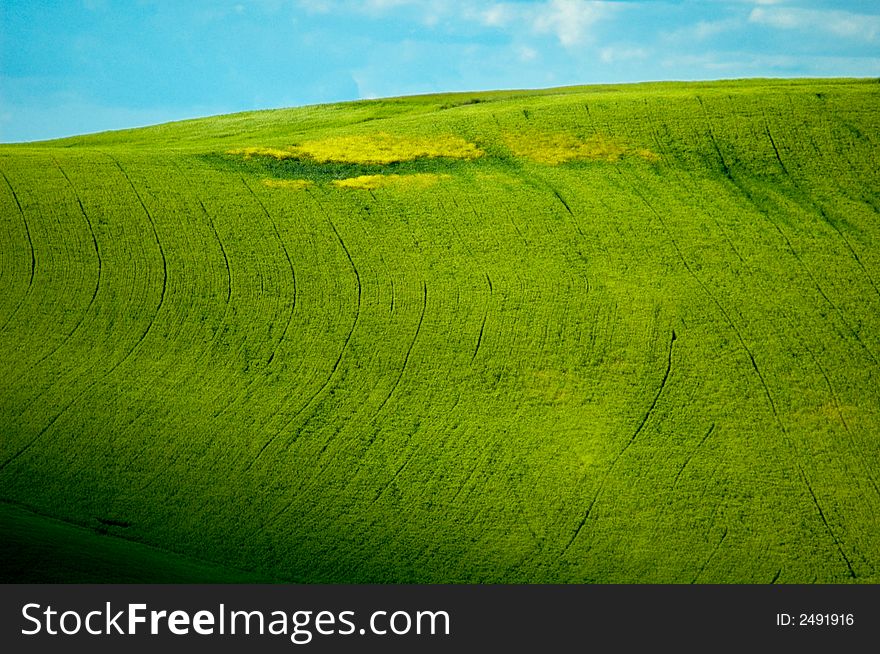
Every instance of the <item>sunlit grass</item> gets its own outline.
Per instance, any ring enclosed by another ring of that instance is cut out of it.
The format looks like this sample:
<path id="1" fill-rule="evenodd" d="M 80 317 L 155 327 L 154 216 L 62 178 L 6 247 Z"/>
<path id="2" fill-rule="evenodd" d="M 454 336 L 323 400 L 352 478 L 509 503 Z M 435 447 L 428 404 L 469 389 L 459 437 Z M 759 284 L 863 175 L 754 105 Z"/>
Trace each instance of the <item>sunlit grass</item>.
<path id="1" fill-rule="evenodd" d="M 416 190 L 431 187 L 443 179 L 449 179 L 450 175 L 443 174 L 421 173 L 420 174 L 402 175 L 395 174 L 383 175 L 366 175 L 334 181 L 331 183 L 338 188 L 371 190 L 388 187 L 410 189 Z"/>

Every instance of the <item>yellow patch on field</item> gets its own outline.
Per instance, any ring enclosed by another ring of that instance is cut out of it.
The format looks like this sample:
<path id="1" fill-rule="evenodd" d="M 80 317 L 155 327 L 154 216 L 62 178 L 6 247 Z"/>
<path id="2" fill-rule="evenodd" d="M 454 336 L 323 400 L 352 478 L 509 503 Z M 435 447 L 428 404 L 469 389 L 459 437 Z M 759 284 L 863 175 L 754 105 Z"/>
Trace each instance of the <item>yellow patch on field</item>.
<path id="1" fill-rule="evenodd" d="M 315 183 L 311 181 L 303 179 L 282 180 L 270 179 L 263 179 L 262 184 L 270 188 L 281 188 L 294 190 L 301 189 L 311 186 Z"/>
<path id="2" fill-rule="evenodd" d="M 422 189 L 432 186 L 440 181 L 452 177 L 449 175 L 441 174 L 419 173 L 421 174 L 400 175 L 396 174 L 384 175 L 367 175 L 333 181 L 332 184 L 340 188 L 370 190 L 389 187 L 415 190 Z"/>
<path id="3" fill-rule="evenodd" d="M 310 159 L 318 163 L 386 164 L 425 158 L 445 157 L 471 160 L 481 156 L 485 153 L 474 144 L 456 136 L 451 135 L 428 137 L 413 137 L 379 133 L 371 135 L 342 136 L 304 142 L 300 144 L 283 148 L 261 147 L 251 147 L 228 151 L 228 154 L 240 155 L 249 158 L 253 156 L 271 157 L 279 160 L 290 159 Z"/>
<path id="4" fill-rule="evenodd" d="M 585 140 L 568 133 L 532 133 L 530 134 L 507 134 L 504 139 L 505 143 L 514 155 L 527 158 L 540 163 L 555 165 L 572 161 L 584 161 L 595 160 L 615 162 L 626 156 L 638 156 L 649 161 L 659 161 L 659 156 L 647 149 L 635 149 L 608 137 L 596 135 Z"/>
<path id="5" fill-rule="evenodd" d="M 305 142 L 301 145 L 291 147 L 292 151 L 321 163 L 335 162 L 369 164 L 385 164 L 425 158 L 444 157 L 462 159 L 474 159 L 485 154 L 477 146 L 459 137 L 450 135 L 431 137 L 410 137 L 398 136 L 385 133 L 379 133 L 374 135 L 344 136 Z"/>

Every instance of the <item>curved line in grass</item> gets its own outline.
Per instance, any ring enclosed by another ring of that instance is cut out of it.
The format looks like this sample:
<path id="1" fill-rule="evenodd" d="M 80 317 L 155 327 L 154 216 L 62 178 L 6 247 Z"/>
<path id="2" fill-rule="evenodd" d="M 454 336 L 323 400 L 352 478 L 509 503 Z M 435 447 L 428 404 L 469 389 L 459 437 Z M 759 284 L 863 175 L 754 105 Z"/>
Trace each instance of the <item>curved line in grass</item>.
<path id="1" fill-rule="evenodd" d="M 578 537 L 586 523 L 596 502 L 603 492 L 605 484 L 620 460 L 637 438 L 647 423 L 655 408 L 666 385 L 671 371 L 673 347 L 677 339 L 676 331 L 672 329 L 668 352 L 666 369 L 651 403 L 634 432 L 612 462 L 602 479 L 582 518 L 578 524 L 572 536 L 563 549 L 560 556 L 564 556 Z"/>
<path id="2" fill-rule="evenodd" d="M 487 321 L 489 306 L 490 305 L 493 293 L 493 288 L 491 280 L 487 272 L 485 275 L 489 289 L 489 297 L 487 298 L 478 338 L 476 344 L 471 360 L 471 365 L 475 361 L 483 339 L 485 326 Z"/>
<path id="3" fill-rule="evenodd" d="M 281 236 L 276 223 L 269 212 L 265 205 L 246 181 L 243 175 L 240 175 L 242 182 L 260 206 L 270 223 L 277 239 L 283 250 L 291 275 L 293 286 L 293 297 L 289 314 L 281 337 L 275 346 L 269 358 L 266 363 L 267 366 L 272 362 L 276 354 L 278 346 L 286 337 L 291 322 L 297 306 L 297 282 L 295 270 L 288 250 Z"/>
<path id="4" fill-rule="evenodd" d="M 705 284 L 696 274 L 688 263 L 661 214 L 648 200 L 639 189 L 637 184 L 632 184 L 631 188 L 659 220 L 686 269 L 718 308 L 734 332 L 741 345 L 747 354 L 752 366 L 760 381 L 775 420 L 781 431 L 790 449 L 797 455 L 797 451 L 791 441 L 789 433 L 777 411 L 776 403 L 771 393 L 765 377 L 759 368 L 753 353 L 746 343 L 741 333 L 719 301 L 708 289 Z M 822 522 L 832 539 L 852 578 L 856 577 L 854 569 L 837 536 L 830 526 L 799 460 L 794 461 L 800 477 L 807 489 Z M 712 132 L 711 122 L 709 126 L 711 139 L 722 162 L 726 177 L 735 187 L 739 188 L 733 178 Z M 706 113 L 707 124 L 709 119 Z M 618 169 L 619 174 L 624 174 Z M 701 106 L 703 101 L 699 99 Z"/>
<path id="5" fill-rule="evenodd" d="M 265 452 L 290 425 L 309 408 L 331 383 L 342 361 L 360 317 L 362 298 L 362 285 L 360 274 L 346 245 L 329 215 L 318 200 L 309 189 L 305 189 L 323 213 L 345 254 L 354 273 L 357 286 L 357 300 L 355 317 L 343 343 L 342 347 L 326 379 L 314 394 L 271 436 L 266 440 L 257 453 L 244 469 L 244 473 L 249 471 Z M 289 448 L 297 439 L 298 433 L 287 441 L 285 449 Z"/>
<path id="6" fill-rule="evenodd" d="M 265 364 L 268 367 L 274 360 L 279 346 L 286 338 L 297 304 L 297 283 L 295 271 L 289 253 L 273 218 L 265 205 L 245 179 L 243 175 L 238 174 L 242 183 L 268 220 L 285 256 L 293 283 L 293 298 L 284 328 L 281 335 L 273 345 L 272 351 Z M 215 419 L 224 414 L 233 406 L 234 402 L 229 402 L 220 410 L 213 414 Z M 252 377 L 246 386 L 245 391 L 253 386 L 256 379 Z"/>
<path id="7" fill-rule="evenodd" d="M 403 364 L 397 377 L 392 387 L 387 395 L 377 409 L 374 416 L 374 420 L 382 410 L 388 402 L 397 388 L 406 370 L 411 354 L 419 335 L 423 322 L 426 310 L 428 294 L 427 289 L 427 284 L 423 280 L 423 304 L 418 323 L 412 340 L 409 345 L 404 358 Z M 372 433 L 368 443 L 373 444 L 376 434 Z"/>
<path id="8" fill-rule="evenodd" d="M 81 213 L 87 224 L 92 240 L 97 260 L 98 269 L 96 283 L 91 297 L 84 312 L 80 315 L 79 319 L 73 329 L 68 332 L 59 344 L 55 346 L 52 350 L 43 356 L 32 365 L 31 369 L 35 368 L 53 355 L 67 343 L 81 326 L 92 307 L 98 295 L 102 279 L 103 263 L 95 232 L 91 222 L 85 210 L 81 200 L 72 182 L 57 160 L 52 159 L 56 166 L 69 185 L 75 197 Z"/>
<path id="9" fill-rule="evenodd" d="M 85 309 L 74 326 L 58 344 L 32 364 L 19 378 L 20 379 L 30 373 L 45 361 L 53 356 L 66 344 L 80 328 L 91 309 L 98 295 L 102 278 L 103 263 L 94 229 L 75 188 L 68 176 L 57 160 L 53 158 L 53 162 L 69 185 L 76 199 L 80 212 L 87 224 L 91 236 L 97 259 L 98 267 L 97 278 L 92 295 Z M 18 413 L 19 418 L 44 394 L 45 390 L 38 393 L 26 403 Z"/>
<path id="10" fill-rule="evenodd" d="M 865 276 L 879 298 L 880 296 L 880 291 L 875 281 L 854 249 L 849 240 L 840 229 L 835 222 L 830 219 L 823 207 L 810 197 L 790 172 L 782 160 L 779 149 L 772 134 L 766 112 L 762 111 L 764 119 L 766 135 L 772 147 L 777 161 L 780 167 L 786 176 L 800 193 L 811 204 L 822 219 L 828 225 L 835 231 L 845 244 L 848 250 Z"/>
<path id="11" fill-rule="evenodd" d="M 4 172 L 0 169 L 0 173 L 9 188 L 24 225 L 30 251 L 30 271 L 28 285 L 23 295 L 0 329 L 0 332 L 3 332 L 19 310 L 30 293 L 32 288 L 35 274 L 36 263 L 35 252 L 29 226 L 19 199 L 10 181 Z"/>
<path id="12" fill-rule="evenodd" d="M 159 240 L 153 219 L 136 188 L 123 168 L 114 157 L 106 153 L 102 153 L 110 159 L 120 171 L 123 177 L 127 180 L 145 213 L 152 228 L 163 263 L 163 280 L 162 289 L 158 305 L 146 329 L 129 351 L 101 377 L 95 377 L 89 385 L 77 394 L 30 440 L 0 464 L 0 472 L 31 448 L 74 404 L 102 380 L 107 378 L 126 362 L 144 341 L 154 325 L 164 302 L 167 285 L 167 263 L 164 251 Z"/>

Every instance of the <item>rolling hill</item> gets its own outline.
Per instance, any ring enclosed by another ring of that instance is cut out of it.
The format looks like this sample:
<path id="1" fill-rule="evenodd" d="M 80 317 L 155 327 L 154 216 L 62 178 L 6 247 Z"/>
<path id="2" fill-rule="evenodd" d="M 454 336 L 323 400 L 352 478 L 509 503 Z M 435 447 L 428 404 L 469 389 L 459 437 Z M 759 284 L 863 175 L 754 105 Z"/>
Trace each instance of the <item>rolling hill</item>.
<path id="1" fill-rule="evenodd" d="M 143 580 L 347 582 L 876 583 L 880 578 L 880 88 L 876 80 L 758 80 L 703 83 L 671 83 L 421 96 L 238 114 L 39 143 L 0 146 L 0 494 L 6 581 Z"/>

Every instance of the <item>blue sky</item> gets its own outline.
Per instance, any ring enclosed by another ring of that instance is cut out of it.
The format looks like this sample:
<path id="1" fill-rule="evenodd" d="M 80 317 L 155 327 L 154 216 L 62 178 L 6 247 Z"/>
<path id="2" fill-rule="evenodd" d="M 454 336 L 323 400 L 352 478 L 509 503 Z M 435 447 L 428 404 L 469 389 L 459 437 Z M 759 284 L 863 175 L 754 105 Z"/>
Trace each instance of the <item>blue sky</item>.
<path id="1" fill-rule="evenodd" d="M 546 87 L 559 85 L 675 79 L 685 80 L 745 77 L 880 76 L 880 4 L 875 0 L 691 0 L 598 2 L 585 0 L 501 1 L 411 0 L 128 0 L 1 0 L 0 5 L 0 142 L 32 140 L 236 111 L 439 91 Z"/>

